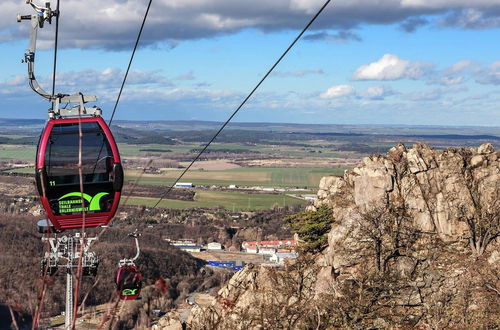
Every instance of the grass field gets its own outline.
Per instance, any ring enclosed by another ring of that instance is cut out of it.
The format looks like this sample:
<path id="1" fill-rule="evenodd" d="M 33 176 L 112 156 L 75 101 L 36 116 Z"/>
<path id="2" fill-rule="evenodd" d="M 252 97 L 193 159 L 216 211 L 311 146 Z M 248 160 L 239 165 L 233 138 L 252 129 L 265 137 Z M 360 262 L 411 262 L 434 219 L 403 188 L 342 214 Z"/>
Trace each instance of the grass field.
<path id="1" fill-rule="evenodd" d="M 8 172 L 18 173 L 27 174 L 35 174 L 35 169 L 32 167 L 27 167 L 25 168 L 20 168 L 9 170 Z"/>
<path id="2" fill-rule="evenodd" d="M 28 145 L 16 145 L 2 144 L 0 147 L 0 161 L 11 160 L 29 161 L 34 162 L 35 160 L 36 146 Z"/>
<path id="3" fill-rule="evenodd" d="M 197 170 L 187 172 L 181 180 L 183 182 L 190 182 L 196 185 L 208 185 L 227 186 L 232 184 L 240 186 L 256 186 L 279 187 L 304 187 L 317 188 L 321 177 L 329 175 L 343 175 L 343 169 L 321 168 L 238 168 L 218 171 Z M 144 174 L 139 181 L 140 184 L 161 185 L 171 185 L 181 172 L 181 170 L 169 170 L 161 174 Z M 126 179 L 131 181 L 135 180 L 140 173 L 139 171 L 126 171 Z"/>
<path id="4" fill-rule="evenodd" d="M 231 185 L 244 186 L 317 188 L 321 177 L 328 175 L 343 175 L 343 169 L 315 167 L 299 168 L 242 167 L 213 170 L 191 170 L 182 178 L 180 182 L 190 182 L 197 186 L 227 186 Z M 210 190 L 196 190 L 195 201 L 182 201 L 165 199 L 158 206 L 163 207 L 180 209 L 187 208 L 215 208 L 221 206 L 229 210 L 255 210 L 268 209 L 275 205 L 281 206 L 295 204 L 305 204 L 305 201 L 282 194 L 249 194 L 236 191 L 225 192 Z M 121 144 L 119 148 L 123 158 L 132 157 L 155 157 L 150 154 L 161 156 L 170 152 L 192 154 L 191 149 L 200 149 L 200 144 L 170 145 L 149 144 L 145 145 L 133 145 Z M 307 150 L 301 147 L 279 146 L 262 146 L 227 144 L 215 144 L 214 149 L 257 151 L 264 154 L 268 153 L 299 156 L 299 158 L 318 157 L 317 153 L 309 154 Z M 170 186 L 179 175 L 183 169 L 169 169 L 159 174 L 141 174 L 141 170 L 133 170 L 125 171 L 125 179 L 129 182 L 133 182 L 140 176 L 139 184 Z M 34 162 L 36 148 L 32 146 L 2 144 L 0 148 L 0 160 L 6 161 L 15 160 Z M 138 205 L 153 206 L 159 198 L 152 198 L 131 196 L 127 201 L 127 205 Z M 20 173 L 34 174 L 34 168 L 19 168 L 8 171 Z M 321 156 L 327 156 L 326 152 Z M 127 199 L 123 198 L 122 203 Z"/>
<path id="5" fill-rule="evenodd" d="M 213 171 L 203 170 L 204 171 L 196 170 L 190 171 L 180 180 L 183 182 L 190 182 L 196 185 L 215 186 L 226 186 L 230 185 L 245 186 L 284 187 L 300 187 L 317 188 L 320 180 L 323 176 L 332 175 L 343 175 L 343 169 L 321 168 L 238 168 L 233 169 Z M 167 186 L 171 185 L 181 172 L 180 170 L 169 170 L 161 174 L 143 174 L 138 184 L 159 185 Z M 141 172 L 135 169 L 130 171 L 125 171 L 126 181 L 135 181 Z M 34 173 L 34 168 L 20 168 L 9 171 L 17 173 Z"/>
<path id="6" fill-rule="evenodd" d="M 307 148 L 295 146 L 278 145 L 244 145 L 232 143 L 213 143 L 207 151 L 213 152 L 222 151 L 236 151 L 257 152 L 265 155 L 272 154 L 278 154 L 290 157 L 307 157 L 312 156 L 320 158 L 337 158 L 344 156 L 337 152 L 333 152 L 326 149 L 321 149 L 319 142 L 317 148 Z M 147 154 L 163 155 L 171 152 L 176 153 L 192 154 L 194 159 L 195 153 L 191 150 L 199 150 L 205 145 L 197 143 L 192 144 L 174 145 L 150 144 L 141 145 L 125 144 L 119 144 L 119 148 L 120 152 L 123 157 L 134 157 L 141 156 L 143 157 Z M 311 149 L 317 153 L 310 153 Z"/>
<path id="7" fill-rule="evenodd" d="M 128 157 L 143 156 L 147 153 L 149 154 L 153 153 L 159 155 L 171 152 L 180 153 L 192 153 L 194 158 L 195 153 L 190 151 L 194 149 L 201 150 L 205 145 L 198 143 L 189 144 L 174 145 L 154 144 L 135 145 L 131 144 L 119 144 L 119 148 L 120 152 L 123 157 Z M 236 151 L 240 150 L 251 151 L 261 151 L 267 147 L 263 146 L 249 146 L 238 144 L 220 144 L 214 143 L 209 149 L 209 151 L 214 152 L 220 150 L 226 151 L 231 150 Z M 146 149 L 159 150 L 157 151 L 151 151 Z"/>
<path id="8" fill-rule="evenodd" d="M 214 208 L 220 206 L 226 207 L 226 209 L 238 211 L 245 210 L 255 210 L 268 209 L 275 205 L 283 206 L 284 205 L 294 205 L 307 203 L 304 201 L 281 194 L 249 194 L 233 192 L 196 191 L 195 201 L 182 201 L 165 199 L 160 202 L 159 207 L 180 209 L 201 207 L 208 208 Z M 143 205 L 151 207 L 156 204 L 159 198 L 132 197 L 127 200 L 127 205 Z"/>

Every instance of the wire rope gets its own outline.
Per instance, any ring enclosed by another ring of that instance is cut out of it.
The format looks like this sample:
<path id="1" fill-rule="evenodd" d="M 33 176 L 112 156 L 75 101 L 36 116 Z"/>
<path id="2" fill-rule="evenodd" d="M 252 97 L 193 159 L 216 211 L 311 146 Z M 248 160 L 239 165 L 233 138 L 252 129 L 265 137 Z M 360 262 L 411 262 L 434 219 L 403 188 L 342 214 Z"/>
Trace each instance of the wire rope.
<path id="1" fill-rule="evenodd" d="M 108 123 L 108 126 L 111 126 L 118 104 L 121 98 L 122 93 L 136 52 L 146 21 L 152 2 L 152 0 L 149 0 L 147 8 L 143 18 L 139 32 L 136 40 L 134 46 L 126 71 L 113 109 L 112 114 Z M 78 307 L 78 298 L 80 286 L 82 272 L 82 268 L 81 259 L 83 254 L 80 250 L 80 257 L 78 261 L 77 274 L 77 285 L 75 289 L 75 298 L 73 308 L 74 315 L 73 316 L 72 325 L 70 326 L 74 327 L 77 315 Z M 80 141 L 79 158 L 79 167 L 80 185 L 82 185 L 81 157 L 81 143 Z M 83 214 L 84 219 L 84 223 L 82 229 L 82 236 L 85 240 L 84 230 L 85 226 L 85 215 Z M 106 231 L 107 227 L 104 227 L 97 237 L 101 235 Z M 81 142 L 81 120 L 79 123 L 80 139 Z M 98 159 L 102 151 L 104 144 L 100 148 Z M 83 248 L 83 245 L 80 246 Z M 95 171 L 95 165 L 94 168 Z"/>
<path id="2" fill-rule="evenodd" d="M 261 79 L 236 109 L 224 123 L 215 134 L 211 139 L 186 168 L 169 187 L 153 207 L 153 209 L 157 207 L 162 200 L 168 195 L 173 188 L 191 167 L 199 158 L 206 150 L 233 118 L 246 103 L 271 73 L 298 41 L 328 5 L 332 0 L 327 0 L 323 5 L 311 19 L 308 23 L 273 65 Z"/>
<path id="3" fill-rule="evenodd" d="M 257 84 L 231 115 L 206 145 L 197 155 L 189 165 L 174 182 L 153 207 L 154 209 L 172 189 L 176 184 L 199 158 L 246 103 L 252 97 L 255 92 L 267 78 L 303 35 L 332 0 L 327 0 L 324 4 L 303 29 L 299 34 Z M 128 65 L 109 121 L 107 126 L 111 126 L 118 105 L 135 55 L 145 24 L 152 2 L 152 0 L 149 0 L 148 4 Z M 53 96 L 55 92 L 55 82 L 57 55 L 58 21 L 59 9 L 59 0 L 57 0 L 57 8 L 58 14 L 56 19 L 56 30 L 54 58 L 54 65 L 52 89 Z M 80 251 L 80 256 L 78 261 L 77 278 L 77 284 L 75 290 L 75 298 L 73 311 L 77 311 L 78 297 L 82 272 L 81 266 L 82 251 Z M 81 137 L 82 139 L 81 120 L 79 123 L 79 135 L 80 139 L 79 148 L 79 166 L 80 188 L 82 194 L 83 192 L 83 179 L 81 154 L 82 150 Z M 83 214 L 84 223 L 82 229 L 83 239 L 85 236 L 85 214 Z M 77 316 L 75 312 L 73 316 L 71 327 L 74 327 Z M 82 205 L 82 210 L 84 209 Z"/>
<path id="4" fill-rule="evenodd" d="M 121 96 L 125 83 L 126 83 L 129 71 L 135 55 L 136 50 L 138 46 L 143 30 L 152 2 L 152 0 L 149 0 L 149 1 L 143 20 L 136 40 L 125 74 L 118 95 L 113 109 L 112 114 L 108 123 L 108 126 L 111 126 L 118 104 L 121 98 Z"/>
<path id="5" fill-rule="evenodd" d="M 52 78 L 52 96 L 54 97 L 55 95 L 56 74 L 57 68 L 58 38 L 59 20 L 60 10 L 59 12 L 60 4 L 60 0 L 57 0 L 55 16 L 56 16 L 55 32 L 54 43 L 53 71 Z M 44 299 L 47 288 L 47 283 L 48 279 L 47 274 L 49 263 L 43 268 L 43 284 L 38 303 L 37 304 L 32 326 L 34 328 L 38 328 L 38 326 L 42 311 L 44 303 Z M 49 162 L 51 159 L 50 155 L 51 151 L 51 143 L 49 146 Z M 47 240 L 46 248 L 50 251 L 49 245 Z M 54 98 L 52 102 L 52 109 L 54 109 Z"/>
<path id="6" fill-rule="evenodd" d="M 56 11 L 56 18 L 55 35 L 54 54 L 53 65 L 52 86 L 52 95 L 54 98 L 55 94 L 56 74 L 57 63 L 58 43 L 59 18 L 60 13 L 59 10 L 60 0 L 57 0 Z M 52 103 L 52 107 L 54 107 L 54 100 Z"/>
<path id="7" fill-rule="evenodd" d="M 116 99 L 108 125 L 111 129 L 111 124 L 114 118 L 124 87 L 125 83 L 126 83 L 131 65 L 135 56 L 136 51 L 143 31 L 145 24 L 152 2 L 152 0 L 149 0 L 149 2 L 141 24 L 141 26 L 135 42 L 129 62 L 123 79 L 121 85 L 119 92 Z M 99 153 L 94 166 L 93 173 L 94 173 L 100 156 L 104 146 L 104 142 L 101 146 Z"/>

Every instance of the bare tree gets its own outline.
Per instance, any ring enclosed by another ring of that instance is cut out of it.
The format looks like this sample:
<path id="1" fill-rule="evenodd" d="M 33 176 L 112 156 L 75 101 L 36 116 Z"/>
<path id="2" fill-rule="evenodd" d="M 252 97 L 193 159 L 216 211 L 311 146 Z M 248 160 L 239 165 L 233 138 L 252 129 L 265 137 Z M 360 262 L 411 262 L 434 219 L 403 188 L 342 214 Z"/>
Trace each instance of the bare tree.
<path id="1" fill-rule="evenodd" d="M 492 198 L 488 198 L 483 190 L 483 186 L 487 183 L 483 179 L 474 174 L 474 169 L 468 167 L 464 169 L 465 183 L 470 200 L 472 204 L 470 208 L 462 204 L 459 208 L 459 219 L 466 222 L 469 233 L 469 238 L 470 247 L 475 255 L 479 256 L 483 254 L 490 243 L 500 236 L 500 182 L 497 180 L 493 182 L 494 186 L 492 192 Z"/>

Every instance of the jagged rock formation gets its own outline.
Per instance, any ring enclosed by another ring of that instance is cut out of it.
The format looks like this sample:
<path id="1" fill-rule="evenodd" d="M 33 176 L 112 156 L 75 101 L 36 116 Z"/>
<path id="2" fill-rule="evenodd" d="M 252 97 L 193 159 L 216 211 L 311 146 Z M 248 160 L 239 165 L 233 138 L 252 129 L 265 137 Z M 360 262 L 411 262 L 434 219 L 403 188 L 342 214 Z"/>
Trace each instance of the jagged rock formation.
<path id="1" fill-rule="evenodd" d="M 328 246 L 318 255 L 304 256 L 284 269 L 248 267 L 234 276 L 226 287 L 219 292 L 218 298 L 209 309 L 194 309 L 190 324 L 192 328 L 244 329 L 265 328 L 404 328 L 408 327 L 429 328 L 463 328 L 467 329 L 500 327 L 500 258 L 498 238 L 500 234 L 500 168 L 499 155 L 489 143 L 476 148 L 435 150 L 423 144 L 419 144 L 410 149 L 399 143 L 384 156 L 376 155 L 365 158 L 361 164 L 345 173 L 343 177 L 326 177 L 321 180 L 317 201 L 310 208 L 312 212 L 322 204 L 332 208 L 334 221 L 328 237 Z"/>
<path id="2" fill-rule="evenodd" d="M 474 212 L 475 202 L 479 203 L 481 208 L 492 208 L 498 204 L 500 185 L 500 176 L 499 153 L 494 151 L 491 144 L 485 144 L 476 149 L 457 149 L 451 148 L 441 151 L 435 150 L 424 144 L 419 144 L 408 150 L 402 143 L 388 151 L 386 156 L 376 155 L 363 159 L 363 163 L 352 170 L 346 172 L 343 178 L 335 177 L 324 177 L 321 181 L 316 206 L 326 203 L 334 209 L 340 206 L 336 203 L 338 195 L 352 198 L 355 206 L 364 211 L 373 208 L 374 204 L 385 205 L 396 198 L 403 198 L 417 226 L 424 231 L 437 233 L 444 241 L 455 240 L 463 236 L 468 226 L 461 220 L 463 212 L 470 214 Z"/>

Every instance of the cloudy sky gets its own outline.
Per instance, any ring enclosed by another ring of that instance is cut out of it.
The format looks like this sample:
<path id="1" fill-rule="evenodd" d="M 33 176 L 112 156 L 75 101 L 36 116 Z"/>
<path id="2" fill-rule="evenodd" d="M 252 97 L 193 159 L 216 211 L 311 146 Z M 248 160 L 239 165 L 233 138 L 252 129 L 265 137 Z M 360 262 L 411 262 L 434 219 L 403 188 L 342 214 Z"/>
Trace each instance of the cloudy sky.
<path id="1" fill-rule="evenodd" d="M 330 5 L 234 120 L 238 121 L 349 124 L 465 125 L 500 126 L 500 0 L 336 0 Z M 186 120 L 225 120 L 260 79 L 322 4 L 323 0 L 154 0 L 135 60 L 115 119 Z M 61 0 L 60 43 L 58 62 L 57 91 L 65 93 L 81 92 L 97 96 L 106 117 L 110 115 L 148 0 Z M 3 0 L 0 5 L 3 18 L 0 22 L 0 118 L 45 118 L 49 104 L 28 88 L 25 67 L 20 61 L 28 46 L 29 22 L 15 23 L 16 13 L 31 14 L 31 8 L 22 0 Z M 41 85 L 50 92 L 54 25 L 45 27 L 39 34 L 36 73 Z"/>

